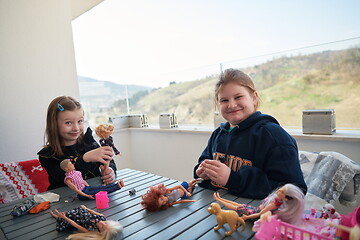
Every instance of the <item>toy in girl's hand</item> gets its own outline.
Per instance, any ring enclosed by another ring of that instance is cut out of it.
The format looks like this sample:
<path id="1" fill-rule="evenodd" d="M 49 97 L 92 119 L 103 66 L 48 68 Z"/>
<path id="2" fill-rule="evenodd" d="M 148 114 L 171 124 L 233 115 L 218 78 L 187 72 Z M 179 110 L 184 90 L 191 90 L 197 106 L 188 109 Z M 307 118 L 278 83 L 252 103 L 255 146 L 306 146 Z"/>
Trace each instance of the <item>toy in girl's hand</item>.
<path id="1" fill-rule="evenodd" d="M 292 184 L 286 184 L 270 194 L 267 198 L 263 200 L 262 204 L 258 207 L 250 206 L 252 205 L 242 204 L 221 198 L 219 193 L 214 193 L 214 199 L 218 201 L 228 208 L 236 211 L 245 220 L 255 218 L 259 218 L 263 214 L 267 213 L 268 215 L 272 215 L 276 214 L 280 220 L 288 223 L 293 224 L 299 223 L 302 219 L 303 214 L 304 210 L 304 195 L 300 188 Z"/>
<path id="2" fill-rule="evenodd" d="M 64 181 L 66 185 L 67 185 L 73 190 L 77 193 L 77 195 L 78 199 L 83 200 L 94 199 L 94 195 L 99 192 L 101 191 L 105 191 L 109 193 L 116 191 L 120 189 L 124 186 L 124 182 L 121 178 L 117 183 L 114 183 L 102 186 L 89 186 L 89 184 L 84 180 L 80 171 L 76 171 L 74 166 L 72 162 L 68 159 L 64 159 L 60 164 L 61 169 L 62 169 L 66 172 Z"/>
<path id="3" fill-rule="evenodd" d="M 71 226 L 77 228 L 81 233 L 74 234 L 70 235 L 67 239 L 104 239 L 109 240 L 115 237 L 117 233 L 122 230 L 121 224 L 117 221 L 106 220 L 103 214 L 101 214 L 90 209 L 83 205 L 80 207 L 76 208 L 67 212 L 60 212 L 55 209 L 55 213 L 50 210 L 50 214 L 56 219 L 56 231 L 62 231 L 71 227 Z"/>
<path id="4" fill-rule="evenodd" d="M 113 148 L 115 155 L 121 154 L 118 150 L 114 145 L 112 136 L 111 135 L 113 131 L 114 127 L 112 124 L 102 124 L 97 127 L 96 127 L 95 131 L 97 136 L 100 137 L 100 145 L 103 146 L 109 146 Z"/>
<path id="5" fill-rule="evenodd" d="M 211 203 L 209 208 L 208 209 L 208 213 L 216 215 L 216 218 L 218 225 L 214 227 L 214 230 L 219 230 L 223 225 L 227 223 L 230 227 L 230 231 L 226 232 L 226 236 L 230 236 L 233 232 L 235 232 L 240 225 L 239 223 L 241 223 L 242 227 L 241 233 L 245 230 L 246 226 L 245 221 L 240 217 L 239 216 L 236 211 L 232 210 L 225 210 L 221 209 L 219 204 L 217 203 Z"/>
<path id="6" fill-rule="evenodd" d="M 149 211 L 155 211 L 164 210 L 173 205 L 181 203 L 191 202 L 195 202 L 197 200 L 190 200 L 184 199 L 191 196 L 196 183 L 198 183 L 198 178 L 189 182 L 183 182 L 179 185 L 171 188 L 166 188 L 163 183 L 156 186 L 151 186 L 147 193 L 142 196 L 142 200 L 141 205 Z"/>
<path id="7" fill-rule="evenodd" d="M 322 212 L 320 218 L 329 219 L 341 219 L 341 217 L 339 213 L 337 213 L 333 205 L 329 204 L 325 204 L 325 205 L 322 210 Z"/>

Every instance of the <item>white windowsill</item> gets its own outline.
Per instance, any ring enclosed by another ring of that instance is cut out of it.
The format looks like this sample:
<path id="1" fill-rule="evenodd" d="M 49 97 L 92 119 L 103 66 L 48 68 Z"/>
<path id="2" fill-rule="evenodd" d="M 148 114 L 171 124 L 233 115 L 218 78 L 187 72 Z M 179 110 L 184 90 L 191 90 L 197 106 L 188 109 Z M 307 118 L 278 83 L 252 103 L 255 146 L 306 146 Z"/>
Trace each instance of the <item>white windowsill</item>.
<path id="1" fill-rule="evenodd" d="M 302 134 L 302 129 L 290 128 L 285 128 L 285 130 L 296 139 L 311 139 L 316 140 L 339 141 L 345 141 L 360 142 L 360 130 L 341 130 L 343 129 L 338 130 L 331 135 L 307 134 Z M 129 128 L 130 130 L 135 131 L 157 131 L 168 132 L 199 133 L 210 134 L 215 129 L 210 126 L 180 125 L 175 128 L 165 129 L 155 125 L 151 125 L 151 126 L 143 128 Z"/>

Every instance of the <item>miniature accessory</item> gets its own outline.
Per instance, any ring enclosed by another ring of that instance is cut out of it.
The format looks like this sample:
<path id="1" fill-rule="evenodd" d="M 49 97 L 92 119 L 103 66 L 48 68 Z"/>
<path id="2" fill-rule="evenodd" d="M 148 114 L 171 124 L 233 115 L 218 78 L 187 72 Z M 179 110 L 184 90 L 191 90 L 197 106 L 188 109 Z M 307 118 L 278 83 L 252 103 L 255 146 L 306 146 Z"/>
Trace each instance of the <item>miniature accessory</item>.
<path id="1" fill-rule="evenodd" d="M 225 210 L 221 209 L 219 204 L 217 203 L 211 203 L 209 208 L 208 209 L 208 213 L 216 215 L 216 218 L 218 225 L 214 227 L 215 232 L 216 231 L 223 227 L 223 225 L 227 223 L 230 227 L 230 231 L 226 232 L 226 236 L 230 236 L 233 232 L 235 232 L 240 225 L 238 224 L 241 223 L 242 227 L 241 233 L 245 230 L 246 226 L 245 221 L 240 217 L 239 216 L 236 211 L 232 210 Z"/>
<path id="2" fill-rule="evenodd" d="M 11 212 L 11 215 L 15 217 L 18 217 L 27 214 L 28 212 L 36 203 L 33 199 L 27 199 L 20 205 L 16 205 Z"/>
<path id="3" fill-rule="evenodd" d="M 47 202 L 43 202 L 30 209 L 29 212 L 31 214 L 35 214 L 43 211 L 48 209 L 49 207 L 50 209 L 50 201 L 45 201 Z"/>

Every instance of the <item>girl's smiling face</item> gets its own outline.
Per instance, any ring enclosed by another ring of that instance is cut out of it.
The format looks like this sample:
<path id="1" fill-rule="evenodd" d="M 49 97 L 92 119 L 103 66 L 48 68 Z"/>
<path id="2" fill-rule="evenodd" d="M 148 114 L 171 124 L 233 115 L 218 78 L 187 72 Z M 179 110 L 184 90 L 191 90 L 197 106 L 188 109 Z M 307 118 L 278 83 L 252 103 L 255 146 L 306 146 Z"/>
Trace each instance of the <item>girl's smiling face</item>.
<path id="1" fill-rule="evenodd" d="M 256 104 L 258 100 L 258 94 L 256 91 L 251 94 L 249 89 L 238 84 L 234 82 L 230 82 L 221 86 L 217 97 L 219 110 L 221 114 L 230 124 L 233 127 L 249 117 L 252 114 L 256 111 Z"/>
<path id="2" fill-rule="evenodd" d="M 80 107 L 80 109 L 76 109 L 72 111 L 66 110 L 58 113 L 57 120 L 58 132 L 61 139 L 61 145 L 68 146 L 75 144 L 79 136 L 83 133 L 84 129 L 83 119 L 84 119 L 83 115 L 83 111 Z"/>

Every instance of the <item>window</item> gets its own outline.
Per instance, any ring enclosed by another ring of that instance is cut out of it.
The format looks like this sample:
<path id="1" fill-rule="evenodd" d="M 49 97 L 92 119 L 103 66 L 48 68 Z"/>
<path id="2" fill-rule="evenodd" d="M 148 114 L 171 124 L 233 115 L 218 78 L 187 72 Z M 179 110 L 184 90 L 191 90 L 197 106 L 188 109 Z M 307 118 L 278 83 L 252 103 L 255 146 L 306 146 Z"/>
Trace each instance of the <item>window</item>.
<path id="1" fill-rule="evenodd" d="M 274 116 L 285 127 L 302 127 L 302 111 L 306 109 L 335 109 L 337 129 L 360 129 L 359 93 L 360 89 L 360 37 L 356 36 L 359 20 L 354 7 L 332 4 L 325 5 L 310 3 L 314 12 L 307 12 L 307 3 L 290 3 L 272 4 L 264 2 L 264 6 L 260 9 L 252 3 L 238 3 L 233 1 L 209 2 L 158 2 L 136 1 L 132 3 L 107 0 L 73 22 L 75 49 L 79 79 L 81 99 L 91 124 L 98 124 L 108 120 L 109 116 L 141 113 L 147 114 L 150 125 L 157 125 L 160 113 L 176 113 L 179 125 L 206 125 L 213 126 L 215 107 L 213 99 L 214 86 L 219 73 L 226 68 L 239 68 L 251 76 L 260 94 L 261 102 L 260 111 Z M 318 18 L 320 12 L 327 21 L 326 27 Z M 335 14 L 346 13 L 346 18 L 330 17 Z M 346 29 L 355 33 L 354 37 L 344 34 Z M 324 38 L 318 38 L 319 27 Z M 267 25 L 270 18 L 272 22 L 272 29 Z M 344 7 L 348 11 L 338 11 Z M 267 7 L 274 11 L 265 11 Z"/>

